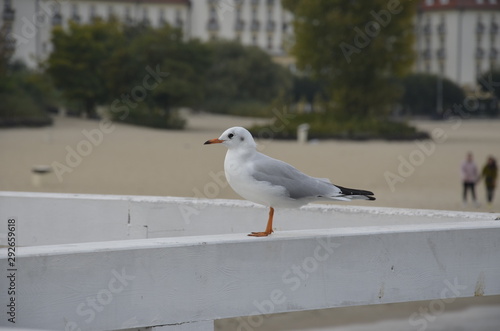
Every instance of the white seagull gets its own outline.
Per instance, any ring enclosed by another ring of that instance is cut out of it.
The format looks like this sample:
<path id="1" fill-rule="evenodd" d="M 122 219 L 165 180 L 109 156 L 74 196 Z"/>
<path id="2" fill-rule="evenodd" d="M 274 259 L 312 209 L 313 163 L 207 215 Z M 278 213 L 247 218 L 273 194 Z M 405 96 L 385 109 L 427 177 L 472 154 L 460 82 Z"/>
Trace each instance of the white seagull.
<path id="1" fill-rule="evenodd" d="M 270 208 L 266 230 L 262 232 L 253 232 L 248 235 L 259 237 L 270 235 L 273 231 L 272 227 L 274 208 L 297 208 L 314 201 L 329 201 L 333 200 L 348 201 L 355 199 L 370 200 L 375 200 L 374 193 L 365 190 L 351 189 L 332 184 L 328 179 L 308 176 L 285 162 L 272 158 L 257 151 L 255 142 L 250 132 L 242 127 L 233 127 L 226 130 L 219 138 L 208 140 L 204 144 L 212 144 L 221 143 L 228 148 L 224 164 L 225 175 L 230 186 L 242 197 L 255 203 L 264 205 Z"/>

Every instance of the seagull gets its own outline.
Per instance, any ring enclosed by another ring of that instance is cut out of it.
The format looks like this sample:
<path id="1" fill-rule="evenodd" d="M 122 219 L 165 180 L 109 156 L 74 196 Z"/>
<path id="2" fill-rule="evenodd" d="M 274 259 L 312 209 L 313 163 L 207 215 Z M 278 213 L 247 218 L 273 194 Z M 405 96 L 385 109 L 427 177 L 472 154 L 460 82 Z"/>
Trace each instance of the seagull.
<path id="1" fill-rule="evenodd" d="M 257 146 L 250 132 L 242 127 L 232 127 L 223 132 L 219 138 L 207 140 L 204 144 L 224 144 L 228 149 L 225 157 L 224 166 L 225 176 L 232 189 L 242 197 L 255 203 L 269 207 L 269 215 L 265 232 L 252 232 L 248 236 L 261 237 L 267 236 L 274 232 L 272 226 L 274 214 L 274 208 L 298 208 L 309 203 L 317 201 L 348 201 L 356 199 L 367 200 L 375 200 L 374 193 L 364 190 L 352 189 L 332 184 L 329 179 L 312 177 L 303 173 L 287 163 L 270 157 L 257 151 Z"/>

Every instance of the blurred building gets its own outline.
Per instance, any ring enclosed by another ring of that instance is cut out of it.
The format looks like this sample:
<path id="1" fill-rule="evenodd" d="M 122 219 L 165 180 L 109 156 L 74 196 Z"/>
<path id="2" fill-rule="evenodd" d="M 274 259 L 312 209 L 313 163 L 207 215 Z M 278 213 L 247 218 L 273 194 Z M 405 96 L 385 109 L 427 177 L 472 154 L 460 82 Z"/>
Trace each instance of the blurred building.
<path id="1" fill-rule="evenodd" d="M 500 38 L 499 34 L 500 14 L 500 0 L 423 0 L 420 4 L 416 20 L 416 48 L 417 54 L 416 71 L 420 72 L 437 74 L 450 79 L 462 86 L 473 88 L 476 84 L 476 77 L 482 73 L 500 65 Z"/>
<path id="2" fill-rule="evenodd" d="M 3 10 L 0 22 L 3 26 L 7 21 L 9 35 L 16 40 L 15 58 L 21 59 L 31 67 L 36 67 L 38 62 L 45 59 L 51 51 L 50 34 L 53 26 L 67 26 L 70 20 L 80 23 L 89 23 L 97 18 L 108 19 L 114 16 L 126 24 L 143 23 L 157 28 L 167 23 L 182 29 L 186 38 L 198 38 L 205 41 L 215 39 L 228 39 L 237 40 L 246 45 L 255 45 L 277 57 L 286 58 L 285 45 L 287 39 L 291 34 L 291 14 L 283 10 L 280 0 L 103 0 L 3 0 Z"/>
<path id="3" fill-rule="evenodd" d="M 126 24 L 141 23 L 157 27 L 167 23 L 182 29 L 186 38 L 198 38 L 205 41 L 213 39 L 226 39 L 237 40 L 246 45 L 255 45 L 267 51 L 277 60 L 287 64 L 294 61 L 287 55 L 286 50 L 293 34 L 291 22 L 293 18 L 292 14 L 284 10 L 280 0 L 79 0 L 2 0 L 4 5 L 0 21 L 2 29 L 10 38 L 5 47 L 15 48 L 14 57 L 22 60 L 32 67 L 47 57 L 51 50 L 50 36 L 52 27 L 60 25 L 67 26 L 69 20 L 81 23 L 88 23 L 97 18 L 108 19 L 114 16 Z M 500 0 L 421 0 L 416 19 L 416 45 L 417 59 L 414 71 L 439 74 L 463 86 L 474 86 L 477 75 L 500 64 L 500 39 L 499 35 L 500 13 Z"/>

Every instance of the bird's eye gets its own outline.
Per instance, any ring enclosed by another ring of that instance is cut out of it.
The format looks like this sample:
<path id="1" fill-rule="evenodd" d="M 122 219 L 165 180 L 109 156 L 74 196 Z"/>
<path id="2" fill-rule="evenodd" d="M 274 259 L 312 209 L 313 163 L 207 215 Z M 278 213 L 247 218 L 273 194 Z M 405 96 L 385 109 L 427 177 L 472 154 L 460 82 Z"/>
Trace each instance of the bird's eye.
<path id="1" fill-rule="evenodd" d="M 229 139 L 232 139 L 234 136 L 233 132 L 232 134 L 231 132 L 228 136 Z"/>

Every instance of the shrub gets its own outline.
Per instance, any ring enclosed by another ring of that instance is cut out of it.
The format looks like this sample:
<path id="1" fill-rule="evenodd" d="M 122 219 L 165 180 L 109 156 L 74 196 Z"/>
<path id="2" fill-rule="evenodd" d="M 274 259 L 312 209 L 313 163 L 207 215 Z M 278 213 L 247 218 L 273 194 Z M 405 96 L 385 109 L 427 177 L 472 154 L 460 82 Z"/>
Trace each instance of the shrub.
<path id="1" fill-rule="evenodd" d="M 177 111 L 167 111 L 157 108 L 151 108 L 140 103 L 136 108 L 129 108 L 129 113 L 125 116 L 122 114 L 112 113 L 112 120 L 125 123 L 163 129 L 184 129 L 186 122 L 186 120 L 180 117 Z"/>
<path id="2" fill-rule="evenodd" d="M 254 134 L 258 136 L 258 132 L 274 132 L 273 138 L 280 139 L 297 139 L 297 129 L 300 124 L 306 123 L 310 125 L 309 134 L 309 139 L 338 139 L 361 140 L 375 139 L 398 140 L 427 139 L 429 136 L 426 132 L 421 132 L 406 123 L 382 118 L 356 118 L 346 119 L 330 118 L 323 114 L 298 114 L 291 118 L 283 130 L 273 131 L 272 127 L 281 127 L 283 123 L 275 123 L 265 126 L 254 126 L 249 130 Z"/>

